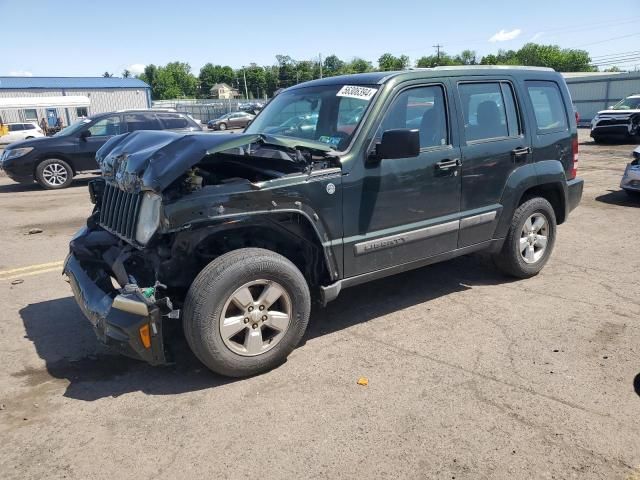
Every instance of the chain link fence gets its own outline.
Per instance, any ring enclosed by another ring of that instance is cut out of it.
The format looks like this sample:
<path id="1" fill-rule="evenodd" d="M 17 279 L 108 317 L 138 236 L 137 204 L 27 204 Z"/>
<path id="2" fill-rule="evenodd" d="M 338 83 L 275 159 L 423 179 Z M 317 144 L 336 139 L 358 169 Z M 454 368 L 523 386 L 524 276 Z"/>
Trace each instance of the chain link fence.
<path id="1" fill-rule="evenodd" d="M 225 114 L 240 111 L 245 111 L 264 106 L 267 101 L 259 100 L 227 99 L 210 99 L 178 100 L 162 100 L 153 102 L 152 108 L 161 109 L 174 109 L 179 112 L 187 113 L 204 124 L 211 120 L 216 119 Z"/>

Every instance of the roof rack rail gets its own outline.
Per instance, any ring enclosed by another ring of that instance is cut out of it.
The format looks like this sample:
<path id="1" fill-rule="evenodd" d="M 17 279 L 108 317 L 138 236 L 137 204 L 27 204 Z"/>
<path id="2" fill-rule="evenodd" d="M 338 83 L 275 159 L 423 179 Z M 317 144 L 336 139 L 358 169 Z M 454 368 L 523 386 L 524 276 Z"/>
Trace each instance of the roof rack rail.
<path id="1" fill-rule="evenodd" d="M 435 70 L 445 70 L 468 69 L 472 70 L 475 69 L 485 69 L 508 70 L 512 69 L 517 70 L 526 70 L 549 71 L 556 71 L 552 68 L 548 67 L 531 66 L 513 65 L 459 65 L 457 66 L 437 66 L 432 68 Z"/>

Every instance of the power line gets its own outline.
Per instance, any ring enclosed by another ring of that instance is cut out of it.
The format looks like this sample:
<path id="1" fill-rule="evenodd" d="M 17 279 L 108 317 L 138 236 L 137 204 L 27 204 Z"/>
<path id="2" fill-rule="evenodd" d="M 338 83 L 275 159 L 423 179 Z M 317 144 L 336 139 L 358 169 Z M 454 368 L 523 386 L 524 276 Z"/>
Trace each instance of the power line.
<path id="1" fill-rule="evenodd" d="M 632 53 L 623 55 L 616 55 L 606 56 L 596 59 L 592 59 L 592 63 L 596 63 L 609 61 L 616 60 L 621 60 L 626 58 L 640 56 L 640 52 L 636 52 Z"/>
<path id="2" fill-rule="evenodd" d="M 610 38 L 594 42 L 578 45 L 569 48 L 576 48 L 593 45 L 599 44 L 619 39 L 640 35 L 640 32 L 636 32 L 638 33 L 629 34 L 621 36 L 615 37 Z"/>
<path id="3" fill-rule="evenodd" d="M 590 57 L 593 59 L 597 59 L 598 58 L 614 56 L 618 55 L 631 54 L 640 53 L 640 51 L 630 51 L 626 52 L 620 52 L 609 54 L 602 55 Z"/>

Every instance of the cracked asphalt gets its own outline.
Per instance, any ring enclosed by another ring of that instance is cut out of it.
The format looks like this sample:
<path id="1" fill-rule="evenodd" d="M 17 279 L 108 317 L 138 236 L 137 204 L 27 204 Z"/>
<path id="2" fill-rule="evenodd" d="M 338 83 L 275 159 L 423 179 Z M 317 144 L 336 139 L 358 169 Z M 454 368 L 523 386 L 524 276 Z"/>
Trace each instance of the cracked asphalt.
<path id="1" fill-rule="evenodd" d="M 113 354 L 99 345 L 74 301 L 56 263 L 64 259 L 69 238 L 91 210 L 84 178 L 65 191 L 47 192 L 0 177 L 0 306 L 0 476 L 4 479 L 69 479 L 244 478 L 625 479 L 640 478 L 640 257 L 636 243 L 640 235 L 640 203 L 630 200 L 617 186 L 634 145 L 593 145 L 586 130 L 581 130 L 580 174 L 586 181 L 583 202 L 559 230 L 554 253 L 544 271 L 534 279 L 515 281 L 499 274 L 484 255 L 473 255 L 349 289 L 325 309 L 315 307 L 306 339 L 281 368 L 254 378 L 232 381 L 207 372 L 179 340 L 176 366 L 155 368 Z M 369 378 L 368 387 L 355 383 L 362 376 Z M 28 234 L 35 227 L 43 233 Z"/>

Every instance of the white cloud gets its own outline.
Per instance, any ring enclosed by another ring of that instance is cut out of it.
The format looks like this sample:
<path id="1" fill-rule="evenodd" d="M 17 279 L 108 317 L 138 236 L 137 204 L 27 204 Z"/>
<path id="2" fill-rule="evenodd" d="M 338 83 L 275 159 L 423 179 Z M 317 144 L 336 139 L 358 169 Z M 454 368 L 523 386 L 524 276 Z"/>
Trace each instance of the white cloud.
<path id="1" fill-rule="evenodd" d="M 146 66 L 145 64 L 132 64 L 127 67 L 127 68 L 131 73 L 133 75 L 139 75 L 143 73 Z"/>
<path id="2" fill-rule="evenodd" d="M 510 31 L 506 31 L 503 29 L 493 35 L 488 41 L 493 43 L 500 42 L 512 40 L 518 37 L 522 33 L 521 29 L 515 29 Z"/>
<path id="3" fill-rule="evenodd" d="M 28 77 L 32 77 L 33 75 L 33 73 L 29 71 L 23 70 L 18 70 L 14 71 L 10 71 L 9 73 L 9 76 Z"/>
<path id="4" fill-rule="evenodd" d="M 528 40 L 530 41 L 534 41 L 538 39 L 543 36 L 545 32 L 537 32 Z"/>

